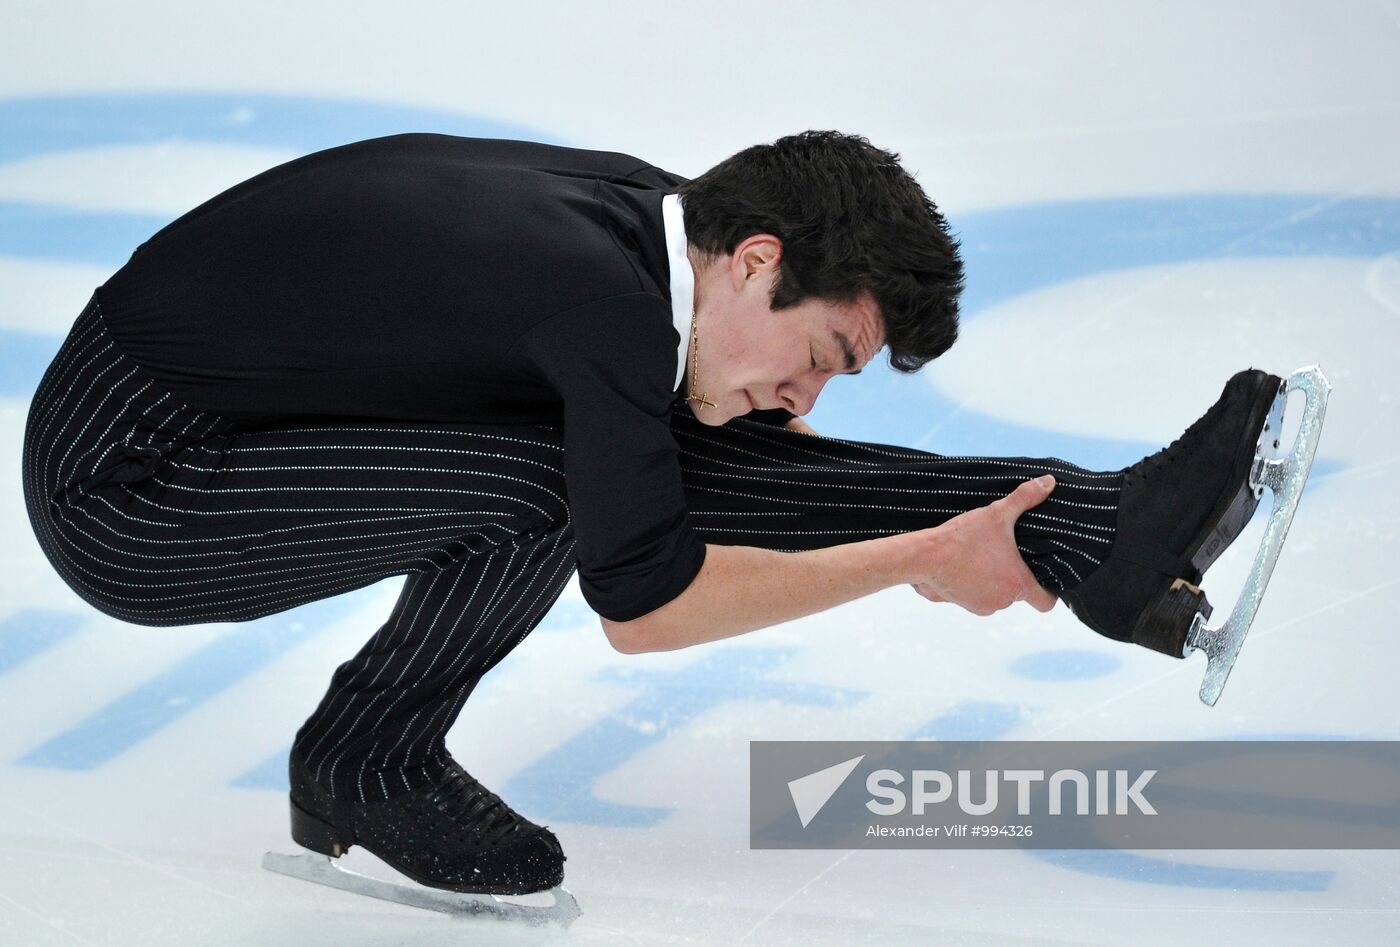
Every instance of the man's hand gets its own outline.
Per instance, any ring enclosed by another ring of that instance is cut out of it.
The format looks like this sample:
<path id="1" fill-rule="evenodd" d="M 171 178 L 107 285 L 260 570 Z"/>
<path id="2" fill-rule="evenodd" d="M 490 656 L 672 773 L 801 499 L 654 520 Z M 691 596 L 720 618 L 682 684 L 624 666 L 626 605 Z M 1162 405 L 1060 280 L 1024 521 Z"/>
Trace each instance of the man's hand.
<path id="1" fill-rule="evenodd" d="M 1022 599 L 1041 612 L 1051 611 L 1057 598 L 1038 584 L 1017 550 L 1013 530 L 1017 517 L 1043 501 L 1055 487 L 1053 477 L 1047 475 L 1024 483 L 1009 495 L 986 506 L 969 511 L 926 531 L 934 549 L 926 562 L 928 577 L 911 584 L 919 594 L 930 601 L 956 604 L 979 616 L 988 616 Z"/>
<path id="2" fill-rule="evenodd" d="M 984 616 L 1021 599 L 1044 611 L 1054 606 L 1055 596 L 1040 588 L 1016 549 L 1012 527 L 1021 513 L 1041 502 L 1054 486 L 1048 476 L 1043 482 L 1028 481 L 1007 497 L 954 518 L 937 527 L 792 553 L 751 547 L 708 544 L 702 570 L 681 594 L 648 614 L 624 622 L 601 620 L 611 643 L 622 653 L 635 653 L 673 650 L 733 636 L 819 612 L 896 585 L 913 584 L 929 600 L 953 602 Z"/>

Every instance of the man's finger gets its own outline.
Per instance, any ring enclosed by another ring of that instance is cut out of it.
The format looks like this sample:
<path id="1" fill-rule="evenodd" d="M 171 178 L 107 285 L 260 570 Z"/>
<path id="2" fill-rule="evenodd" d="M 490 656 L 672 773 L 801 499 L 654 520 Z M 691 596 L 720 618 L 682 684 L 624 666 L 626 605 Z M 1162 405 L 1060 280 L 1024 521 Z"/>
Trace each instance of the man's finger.
<path id="1" fill-rule="evenodd" d="M 946 600 L 934 590 L 933 586 L 923 583 L 911 583 L 911 587 L 923 597 L 932 602 L 945 602 Z"/>
<path id="2" fill-rule="evenodd" d="M 1054 477 L 1047 474 L 1032 480 L 1025 481 L 1006 497 L 998 501 L 1014 518 L 1043 501 L 1055 487 Z"/>
<path id="3" fill-rule="evenodd" d="M 1057 597 L 1037 583 L 1033 583 L 1025 596 L 1025 601 L 1038 611 L 1043 612 L 1051 612 L 1057 601 Z"/>

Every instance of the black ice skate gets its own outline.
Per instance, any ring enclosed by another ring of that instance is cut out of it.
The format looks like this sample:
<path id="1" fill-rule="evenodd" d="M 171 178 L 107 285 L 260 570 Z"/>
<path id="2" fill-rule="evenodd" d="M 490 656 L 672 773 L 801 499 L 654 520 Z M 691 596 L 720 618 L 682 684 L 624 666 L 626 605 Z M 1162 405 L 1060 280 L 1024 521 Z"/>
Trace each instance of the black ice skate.
<path id="1" fill-rule="evenodd" d="M 366 803 L 332 798 L 325 788 L 313 780 L 295 751 L 289 763 L 292 840 L 314 853 L 295 856 L 267 852 L 262 865 L 269 870 L 369 896 L 451 914 L 475 915 L 536 923 L 555 922 L 568 926 L 580 913 L 574 897 L 561 886 L 565 856 L 554 834 L 519 815 L 454 762 L 438 780 L 388 800 Z M 358 844 L 419 885 L 394 884 L 344 869 L 332 862 Z M 527 894 L 549 890 L 554 904 L 539 906 L 505 901 L 502 896 Z"/>
<path id="2" fill-rule="evenodd" d="M 1172 445 L 1125 470 L 1115 543 L 1108 559 L 1079 586 L 1060 595 L 1082 621 L 1105 636 L 1131 641 L 1179 658 L 1191 649 L 1206 651 L 1209 666 L 1199 695 L 1206 704 L 1215 704 L 1250 625 L 1287 532 L 1316 449 L 1330 386 L 1315 366 L 1296 373 L 1287 381 L 1257 370 L 1238 373 L 1227 384 L 1218 402 Z M 1274 493 L 1273 506 L 1263 540 L 1241 597 L 1225 624 L 1207 627 L 1212 608 L 1200 586 L 1203 575 L 1247 525 L 1267 485 Z M 1286 453 L 1280 450 L 1281 425 L 1288 391 L 1303 390 L 1306 400 L 1299 434 Z"/>

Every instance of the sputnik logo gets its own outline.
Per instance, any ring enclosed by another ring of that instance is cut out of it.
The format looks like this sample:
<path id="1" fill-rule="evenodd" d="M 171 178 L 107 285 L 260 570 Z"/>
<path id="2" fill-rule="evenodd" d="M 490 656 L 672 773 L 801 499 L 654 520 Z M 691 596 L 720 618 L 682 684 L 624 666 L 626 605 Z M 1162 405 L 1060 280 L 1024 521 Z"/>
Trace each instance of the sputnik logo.
<path id="1" fill-rule="evenodd" d="M 788 787 L 803 828 L 806 828 L 844 782 L 865 756 L 862 755 L 788 782 Z"/>

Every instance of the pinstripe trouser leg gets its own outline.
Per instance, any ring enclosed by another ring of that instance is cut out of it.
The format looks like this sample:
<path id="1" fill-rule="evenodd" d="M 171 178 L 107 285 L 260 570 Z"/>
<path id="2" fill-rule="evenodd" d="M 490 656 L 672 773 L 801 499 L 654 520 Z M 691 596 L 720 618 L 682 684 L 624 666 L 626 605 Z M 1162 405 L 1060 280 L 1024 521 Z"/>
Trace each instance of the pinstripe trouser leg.
<path id="1" fill-rule="evenodd" d="M 325 697 L 297 735 L 297 746 L 335 794 L 383 798 L 433 777 L 445 762 L 444 736 L 477 682 L 537 625 L 574 572 L 574 548 L 562 473 L 562 434 L 556 427 L 384 422 L 302 424 L 252 430 L 188 406 L 125 356 L 108 335 L 96 305 L 89 304 L 45 376 L 31 406 L 24 447 L 24 488 L 31 522 L 49 560 L 75 591 L 106 614 L 144 625 L 172 625 L 252 619 L 401 574 L 408 577 L 391 616 L 355 657 L 337 669 Z M 1112 539 L 1119 479 L 1052 460 L 942 457 L 911 449 L 806 435 L 742 420 L 714 429 L 679 411 L 672 419 L 692 521 L 705 541 L 789 550 L 809 549 L 928 527 L 1003 495 L 1028 476 L 1051 470 L 1061 481 L 1052 497 L 1017 523 L 1016 538 L 1028 563 L 1047 588 L 1076 582 L 1106 554 Z"/>

